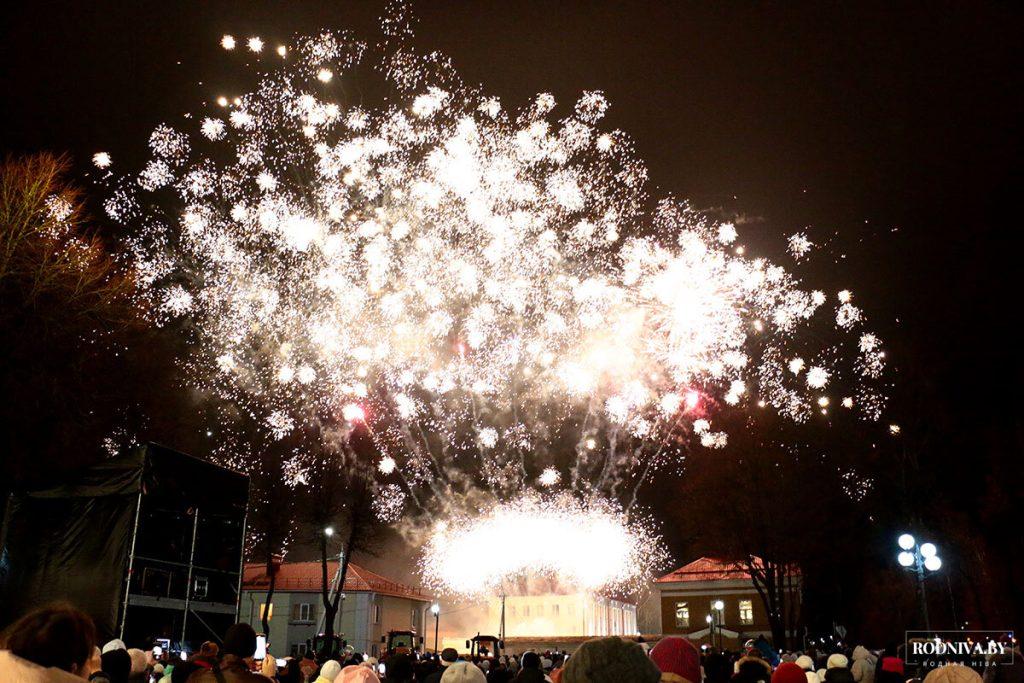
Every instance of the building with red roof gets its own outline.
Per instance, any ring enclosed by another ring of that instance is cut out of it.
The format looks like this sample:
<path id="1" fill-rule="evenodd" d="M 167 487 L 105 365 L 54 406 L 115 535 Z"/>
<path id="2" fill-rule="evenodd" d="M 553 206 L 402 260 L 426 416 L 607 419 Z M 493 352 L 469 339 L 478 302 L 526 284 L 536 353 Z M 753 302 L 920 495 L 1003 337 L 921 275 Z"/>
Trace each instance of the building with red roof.
<path id="1" fill-rule="evenodd" d="M 708 643 L 713 636 L 716 645 L 720 640 L 725 647 L 736 647 L 746 640 L 761 635 L 772 637 L 766 609 L 749 571 L 741 564 L 716 558 L 701 557 L 655 580 L 650 594 L 641 609 L 641 626 L 644 633 L 685 636 L 697 643 Z M 798 610 L 800 599 L 800 572 L 794 572 L 792 594 L 787 602 Z M 754 558 L 755 567 L 762 561 L 758 558 Z M 722 606 L 721 611 L 715 607 L 720 601 Z"/>
<path id="2" fill-rule="evenodd" d="M 344 596 L 335 623 L 334 632 L 358 651 L 377 656 L 382 636 L 391 630 L 410 629 L 423 634 L 432 597 L 420 587 L 393 580 L 349 562 L 342 592 Z M 320 561 L 306 562 L 275 562 L 275 589 L 270 608 L 268 643 L 271 654 L 279 657 L 301 655 L 309 649 L 313 637 L 324 630 L 324 612 L 321 594 L 322 569 Z M 240 619 L 251 624 L 258 632 L 262 632 L 261 620 L 270 579 L 266 563 L 249 563 L 244 566 Z M 333 560 L 328 562 L 328 582 L 336 582 L 340 562 Z"/>

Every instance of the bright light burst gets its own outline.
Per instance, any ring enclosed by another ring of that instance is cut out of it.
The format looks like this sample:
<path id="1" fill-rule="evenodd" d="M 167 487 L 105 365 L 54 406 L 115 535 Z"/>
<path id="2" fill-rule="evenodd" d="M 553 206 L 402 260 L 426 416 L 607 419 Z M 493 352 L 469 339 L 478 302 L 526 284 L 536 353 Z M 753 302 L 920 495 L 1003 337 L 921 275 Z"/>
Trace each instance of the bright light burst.
<path id="1" fill-rule="evenodd" d="M 188 120 L 181 130 L 161 125 L 149 140 L 153 157 L 135 177 L 122 179 L 106 203 L 108 214 L 134 228 L 133 253 L 155 322 L 187 328 L 195 348 L 186 367 L 195 385 L 254 416 L 277 439 L 313 423 L 343 439 L 355 429 L 367 429 L 379 451 L 378 472 L 391 479 L 385 517 L 426 510 L 432 501 L 456 499 L 482 487 L 499 502 L 543 486 L 545 495 L 580 501 L 555 515 L 536 503 L 498 504 L 482 519 L 554 526 L 560 531 L 541 557 L 516 554 L 592 585 L 620 577 L 637 541 L 621 526 L 649 472 L 678 463 L 689 443 L 722 449 L 728 434 L 712 426 L 719 411 L 757 404 L 801 422 L 817 414 L 825 385 L 849 388 L 863 417 L 877 420 L 885 397 L 880 388 L 884 351 L 844 292 L 838 310 L 824 313 L 826 294 L 802 289 L 795 274 L 763 258 L 745 256 L 736 224 L 717 221 L 674 199 L 652 200 L 647 193 L 647 172 L 625 132 L 600 127 L 609 104 L 600 91 L 585 92 L 573 106 L 560 110 L 549 93 L 511 111 L 479 88 L 464 85 L 443 56 L 415 54 L 398 22 L 385 20 L 386 39 L 374 46 L 337 32 L 301 39 L 252 92 Z M 617 538 L 611 558 L 580 567 L 566 545 L 588 537 L 584 520 L 604 524 L 595 534 Z M 377 104 L 351 101 L 328 84 L 335 78 L 382 78 L 388 96 Z M 437 537 L 425 569 L 441 582 L 447 549 Z M 821 334 L 804 334 L 816 319 L 832 326 L 844 342 L 821 342 Z M 793 257 L 804 258 L 813 246 L 802 232 L 788 240 Z M 474 574 L 495 581 L 499 569 L 474 565 Z M 607 500 L 624 499 L 626 513 L 612 512 Z M 455 519 L 451 530 L 477 523 Z"/>
<path id="2" fill-rule="evenodd" d="M 659 536 L 615 506 L 596 502 L 584 504 L 564 493 L 548 501 L 535 494 L 517 501 L 496 505 L 475 515 L 459 516 L 436 524 L 424 549 L 421 565 L 421 574 L 428 586 L 448 594 L 470 596 L 530 590 L 529 583 L 547 578 L 555 583 L 554 590 L 602 590 L 635 592 L 651 572 L 659 568 L 666 558 Z M 468 551 L 467 539 L 496 538 L 513 543 L 515 551 L 510 553 L 476 552 Z"/>

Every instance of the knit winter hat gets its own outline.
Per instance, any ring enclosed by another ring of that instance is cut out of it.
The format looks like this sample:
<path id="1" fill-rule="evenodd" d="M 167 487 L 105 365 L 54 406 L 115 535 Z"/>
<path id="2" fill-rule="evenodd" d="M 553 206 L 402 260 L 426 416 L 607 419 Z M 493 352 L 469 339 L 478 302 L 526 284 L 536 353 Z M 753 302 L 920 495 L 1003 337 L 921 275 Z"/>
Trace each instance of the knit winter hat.
<path id="1" fill-rule="evenodd" d="M 836 653 L 829 656 L 826 667 L 827 669 L 838 668 L 847 668 L 849 663 L 849 662 L 846 656 L 839 653 Z"/>
<path id="2" fill-rule="evenodd" d="M 806 671 L 793 662 L 783 662 L 775 671 L 771 677 L 771 683 L 807 683 Z"/>
<path id="3" fill-rule="evenodd" d="M 949 664 L 944 666 L 934 669 L 927 674 L 924 680 L 925 683 L 982 683 L 982 677 L 970 667 L 957 664 Z"/>
<path id="4" fill-rule="evenodd" d="M 359 665 L 350 665 L 343 668 L 340 674 L 336 679 L 336 683 L 379 683 L 380 679 L 370 667 L 361 664 Z"/>
<path id="5" fill-rule="evenodd" d="M 806 671 L 813 671 L 814 667 L 814 661 L 810 656 L 806 655 L 800 655 L 795 661 L 796 664 Z"/>
<path id="6" fill-rule="evenodd" d="M 650 652 L 650 658 L 662 672 L 661 681 L 676 683 L 701 683 L 699 653 L 689 640 L 675 636 L 671 636 L 661 639 Z"/>
<path id="7" fill-rule="evenodd" d="M 127 650 L 125 643 L 119 639 L 113 639 L 106 643 L 101 650 L 101 654 L 105 654 L 111 651 L 116 650 Z"/>
<path id="8" fill-rule="evenodd" d="M 807 683 L 823 683 L 822 679 L 818 675 L 815 671 L 806 671 L 805 674 L 807 679 Z"/>
<path id="9" fill-rule="evenodd" d="M 486 677 L 482 670 L 475 665 L 469 662 L 461 661 L 463 662 L 455 662 L 445 669 L 444 673 L 440 679 L 442 683 L 486 683 Z"/>
<path id="10" fill-rule="evenodd" d="M 904 664 L 903 660 L 897 657 L 886 657 L 882 659 L 881 667 L 882 671 L 896 673 L 900 675 L 904 675 Z"/>
<path id="11" fill-rule="evenodd" d="M 319 678 L 323 679 L 329 682 L 335 681 L 342 669 L 340 662 L 333 660 L 328 660 L 321 668 Z"/>
<path id="12" fill-rule="evenodd" d="M 566 664 L 562 678 L 562 683 L 622 683 L 626 681 L 633 683 L 658 683 L 661 678 L 661 673 L 655 663 L 648 658 L 639 644 L 616 637 L 594 638 L 584 642 Z"/>

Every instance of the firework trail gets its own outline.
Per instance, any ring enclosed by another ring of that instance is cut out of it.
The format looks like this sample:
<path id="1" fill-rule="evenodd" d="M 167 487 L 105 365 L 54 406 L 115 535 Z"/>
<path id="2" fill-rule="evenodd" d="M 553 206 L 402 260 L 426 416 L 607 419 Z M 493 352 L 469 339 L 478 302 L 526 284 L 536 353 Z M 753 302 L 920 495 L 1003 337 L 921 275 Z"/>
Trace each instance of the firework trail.
<path id="1" fill-rule="evenodd" d="M 270 51 L 259 38 L 221 40 L 224 49 L 257 53 L 268 69 L 252 92 L 229 100 L 226 96 L 181 127 L 159 126 L 149 139 L 153 157 L 138 174 L 118 178 L 105 209 L 132 230 L 131 250 L 156 323 L 182 325 L 194 346 L 186 370 L 196 386 L 258 419 L 270 435 L 283 438 L 302 425 L 319 424 L 344 441 L 353 430 L 367 429 L 379 451 L 380 515 L 389 519 L 439 509 L 457 525 L 470 524 L 460 511 L 524 497 L 519 520 L 545 508 L 538 500 L 567 500 L 564 515 L 619 524 L 631 513 L 639 486 L 653 470 L 675 466 L 690 444 L 720 449 L 728 438 L 715 424 L 717 411 L 732 406 L 767 406 L 799 422 L 827 409 L 832 386 L 855 387 L 832 402 L 875 420 L 885 400 L 879 386 L 885 353 L 847 291 L 832 295 L 802 289 L 793 273 L 762 258 L 745 256 L 734 224 L 716 221 L 673 199 L 648 196 L 645 170 L 625 133 L 600 127 L 609 104 L 601 92 L 585 92 L 571 107 L 559 107 L 548 93 L 513 111 L 478 87 L 465 86 L 443 56 L 417 54 L 406 44 L 407 26 L 393 18 L 384 20 L 385 39 L 372 45 L 345 33 L 322 33 Z M 345 83 L 377 79 L 386 95 L 378 104 L 355 103 L 345 96 Z M 822 317 L 850 341 L 816 346 L 807 329 Z M 806 260 L 814 245 L 802 232 L 788 239 L 793 258 Z M 440 541 L 429 552 L 434 568 L 443 565 Z M 501 503 L 489 515 L 510 513 Z"/>

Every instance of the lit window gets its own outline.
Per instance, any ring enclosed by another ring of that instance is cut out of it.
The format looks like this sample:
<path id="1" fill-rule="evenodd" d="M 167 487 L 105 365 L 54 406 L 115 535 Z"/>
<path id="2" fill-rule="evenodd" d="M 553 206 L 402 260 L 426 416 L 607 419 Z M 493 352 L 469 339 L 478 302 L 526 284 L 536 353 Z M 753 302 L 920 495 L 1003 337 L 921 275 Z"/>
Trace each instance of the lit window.
<path id="1" fill-rule="evenodd" d="M 271 603 L 268 610 L 266 603 L 261 603 L 259 609 L 259 618 L 261 622 L 264 617 L 264 613 L 266 613 L 266 618 L 268 622 L 272 619 L 273 615 L 273 604 Z"/>
<path id="2" fill-rule="evenodd" d="M 374 604 L 372 607 L 372 623 L 376 624 L 380 623 L 380 605 Z"/>
<path id="3" fill-rule="evenodd" d="M 675 608 L 675 624 L 677 628 L 683 628 L 688 627 L 690 622 L 688 602 L 677 602 Z"/>
<path id="4" fill-rule="evenodd" d="M 739 600 L 739 615 L 740 623 L 746 625 L 753 624 L 754 620 L 753 613 L 752 600 Z"/>
<path id="5" fill-rule="evenodd" d="M 297 605 L 298 609 L 295 619 L 299 621 L 311 621 L 313 617 L 313 605 L 310 603 L 301 603 Z"/>
<path id="6" fill-rule="evenodd" d="M 553 606 L 552 604 L 552 615 L 557 617 L 560 613 L 560 607 L 558 604 L 554 604 Z"/>

